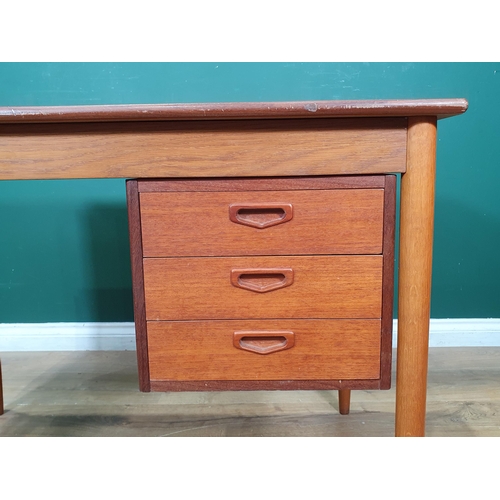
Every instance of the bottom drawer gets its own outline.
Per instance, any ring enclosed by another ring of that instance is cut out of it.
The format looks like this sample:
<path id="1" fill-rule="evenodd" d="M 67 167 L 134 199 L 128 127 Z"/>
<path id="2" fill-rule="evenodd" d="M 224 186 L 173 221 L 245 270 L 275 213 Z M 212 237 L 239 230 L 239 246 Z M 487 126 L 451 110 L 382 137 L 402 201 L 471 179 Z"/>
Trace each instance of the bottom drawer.
<path id="1" fill-rule="evenodd" d="M 380 379 L 381 329 L 381 320 L 227 320 L 223 321 L 193 321 L 167 322 L 155 321 L 147 323 L 150 381 L 200 381 L 315 380 Z"/>

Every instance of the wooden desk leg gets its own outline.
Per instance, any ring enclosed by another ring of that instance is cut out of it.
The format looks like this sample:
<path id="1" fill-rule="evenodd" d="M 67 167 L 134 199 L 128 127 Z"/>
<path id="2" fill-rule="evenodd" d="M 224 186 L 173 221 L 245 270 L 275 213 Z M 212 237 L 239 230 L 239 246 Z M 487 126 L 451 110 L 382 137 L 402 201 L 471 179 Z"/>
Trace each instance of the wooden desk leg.
<path id="1" fill-rule="evenodd" d="M 343 389 L 345 390 L 338 390 L 339 412 L 340 414 L 345 415 L 349 414 L 350 408 L 350 404 L 351 390 Z"/>
<path id="2" fill-rule="evenodd" d="M 398 328 L 397 367 L 396 390 L 396 436 L 424 436 L 426 404 L 430 306 L 435 179 L 436 133 L 436 119 L 432 117 L 416 117 L 408 119 L 407 172 L 402 176 L 401 191 Z"/>
<path id="3" fill-rule="evenodd" d="M 1 366 L 1 361 L 0 363 L 0 414 L 1 416 L 4 412 L 3 391 L 2 375 Z"/>

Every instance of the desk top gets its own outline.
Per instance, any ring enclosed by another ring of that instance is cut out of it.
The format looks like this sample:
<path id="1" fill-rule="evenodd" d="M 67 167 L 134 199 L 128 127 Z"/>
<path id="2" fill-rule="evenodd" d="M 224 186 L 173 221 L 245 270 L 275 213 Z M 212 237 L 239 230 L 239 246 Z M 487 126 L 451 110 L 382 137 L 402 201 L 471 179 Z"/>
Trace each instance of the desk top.
<path id="1" fill-rule="evenodd" d="M 96 178 L 207 177 L 283 176 L 370 174 L 404 172 L 406 168 L 407 118 L 434 120 L 466 112 L 468 102 L 463 99 L 438 100 L 329 101 L 132 105 L 0 108 L 0 180 Z"/>
<path id="2" fill-rule="evenodd" d="M 249 102 L 168 104 L 100 105 L 32 107 L 0 107 L 0 123 L 34 123 L 102 122 L 204 120 L 241 119 L 327 118 L 366 117 L 390 117 L 435 116 L 439 119 L 461 114 L 467 110 L 468 104 L 465 99 L 421 99 L 417 100 L 359 100 L 276 102 Z"/>

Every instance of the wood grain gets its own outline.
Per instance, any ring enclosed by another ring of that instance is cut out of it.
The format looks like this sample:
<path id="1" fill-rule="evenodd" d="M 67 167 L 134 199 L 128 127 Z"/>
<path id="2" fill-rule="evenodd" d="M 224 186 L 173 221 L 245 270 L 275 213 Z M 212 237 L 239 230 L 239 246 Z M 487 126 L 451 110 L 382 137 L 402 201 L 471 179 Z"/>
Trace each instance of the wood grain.
<path id="1" fill-rule="evenodd" d="M 132 284 L 134 305 L 134 316 L 136 339 L 136 347 L 139 378 L 139 387 L 142 392 L 150 392 L 150 384 L 148 354 L 147 333 L 145 309 L 143 268 L 142 250 L 141 227 L 139 201 L 139 197 L 136 180 L 130 180 L 126 182 L 128 218 L 129 220 L 129 235 L 131 255 Z"/>
<path id="2" fill-rule="evenodd" d="M 162 322 L 148 322 L 148 337 L 151 380 L 296 380 L 321 379 L 378 379 L 380 375 L 380 320 L 281 320 L 259 321 Z M 294 332 L 295 345 L 290 349 L 272 353 L 266 356 L 234 348 L 233 343 L 234 332 L 242 330 L 285 330 Z"/>
<path id="3" fill-rule="evenodd" d="M 339 413 L 343 415 L 345 415 L 349 414 L 350 410 L 351 390 L 347 390 L 343 389 L 345 390 L 339 390 L 338 392 L 339 408 Z"/>
<path id="4" fill-rule="evenodd" d="M 433 115 L 439 118 L 460 114 L 466 111 L 468 104 L 465 99 L 426 99 L 424 100 L 363 100 L 307 101 L 220 103 L 190 103 L 123 105 L 29 107 L 0 107 L 0 122 L 20 123 L 33 122 L 45 123 L 56 122 L 147 121 L 155 120 L 232 119 L 260 118 L 265 119 L 294 117 L 299 118 L 366 116 L 412 116 Z"/>
<path id="5" fill-rule="evenodd" d="M 163 177 L 229 177 L 361 174 L 400 172 L 405 170 L 406 148 L 406 118 L 368 119 L 332 119 L 322 118 L 313 120 L 260 120 L 160 122 L 37 124 L 0 124 L 0 179 L 140 178 Z"/>
<path id="6" fill-rule="evenodd" d="M 435 178 L 436 146 L 436 119 L 431 117 L 410 118 L 408 136 L 408 154 L 407 171 L 401 180 L 401 214 L 398 317 L 399 321 L 398 336 L 398 358 L 396 402 L 396 436 L 423 436 L 425 432 L 426 399 L 431 280 Z"/>
<path id="7" fill-rule="evenodd" d="M 138 179 L 138 186 L 139 192 L 159 192 L 194 191 L 198 192 L 227 191 L 263 191 L 302 190 L 349 189 L 358 188 L 362 189 L 379 188 L 385 188 L 384 175 L 351 175 L 348 176 L 280 177 L 250 178 L 217 178 L 191 179 L 187 178 L 165 179 Z"/>
<path id="8" fill-rule="evenodd" d="M 380 318 L 382 302 L 382 256 L 278 256 L 272 257 L 175 258 L 160 258 L 144 259 L 144 273 L 146 316 L 148 320 L 275 318 Z M 231 286 L 231 269 L 246 269 L 251 268 L 293 268 L 295 282 L 290 286 L 265 293 L 258 293 Z"/>
<path id="9" fill-rule="evenodd" d="M 394 273 L 396 218 L 396 176 L 390 175 L 384 177 L 386 183 L 384 193 L 384 211 L 383 266 L 382 301 L 382 326 L 381 335 L 382 339 L 381 358 L 381 389 L 389 389 L 391 385 L 392 345 L 394 293 L 394 284 L 395 278 Z"/>
<path id="10" fill-rule="evenodd" d="M 360 390 L 367 391 L 380 389 L 380 379 L 366 379 L 362 380 L 354 379 L 344 379 L 340 380 L 336 379 L 316 380 L 257 380 L 253 381 L 239 380 L 224 381 L 216 380 L 172 381 L 174 380 L 151 380 L 151 392 L 179 392 L 194 391 L 199 392 L 214 391 L 218 392 L 223 391 L 321 391 L 344 390 Z"/>
<path id="11" fill-rule="evenodd" d="M 295 254 L 382 254 L 384 198 L 384 189 L 345 189 L 337 190 L 210 192 L 140 193 L 143 250 L 145 257 L 184 256 L 278 255 Z M 293 218 L 287 222 L 263 229 L 255 228 L 235 223 L 230 220 L 230 206 L 237 203 L 267 206 L 271 203 L 291 204 L 293 208 Z"/>
<path id="12" fill-rule="evenodd" d="M 233 334 L 233 347 L 262 355 L 267 355 L 295 347 L 295 336 L 294 332 L 281 330 L 246 330 L 244 331 L 235 331 Z"/>

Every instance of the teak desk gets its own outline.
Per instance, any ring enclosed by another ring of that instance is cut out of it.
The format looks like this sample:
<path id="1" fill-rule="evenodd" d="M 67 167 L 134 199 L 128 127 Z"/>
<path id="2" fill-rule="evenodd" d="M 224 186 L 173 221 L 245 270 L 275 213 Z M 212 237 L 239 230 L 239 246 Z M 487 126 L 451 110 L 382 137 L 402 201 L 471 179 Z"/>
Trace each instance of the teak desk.
<path id="1" fill-rule="evenodd" d="M 0 180 L 44 179 L 127 178 L 131 238 L 135 317 L 141 390 L 231 389 L 260 388 L 339 388 L 341 412 L 347 412 L 351 388 L 388 388 L 390 381 L 390 325 L 392 321 L 394 210 L 395 173 L 401 173 L 398 338 L 396 394 L 396 436 L 424 436 L 425 424 L 437 120 L 467 111 L 466 100 L 338 101 L 0 108 Z M 233 343 L 206 351 L 220 337 Z M 173 277 L 188 276 L 185 287 L 173 282 Z M 198 245 L 191 227 L 197 226 L 202 243 Z M 218 364 L 223 367 L 214 376 L 211 369 Z M 222 297 L 217 304 L 212 296 Z"/>

